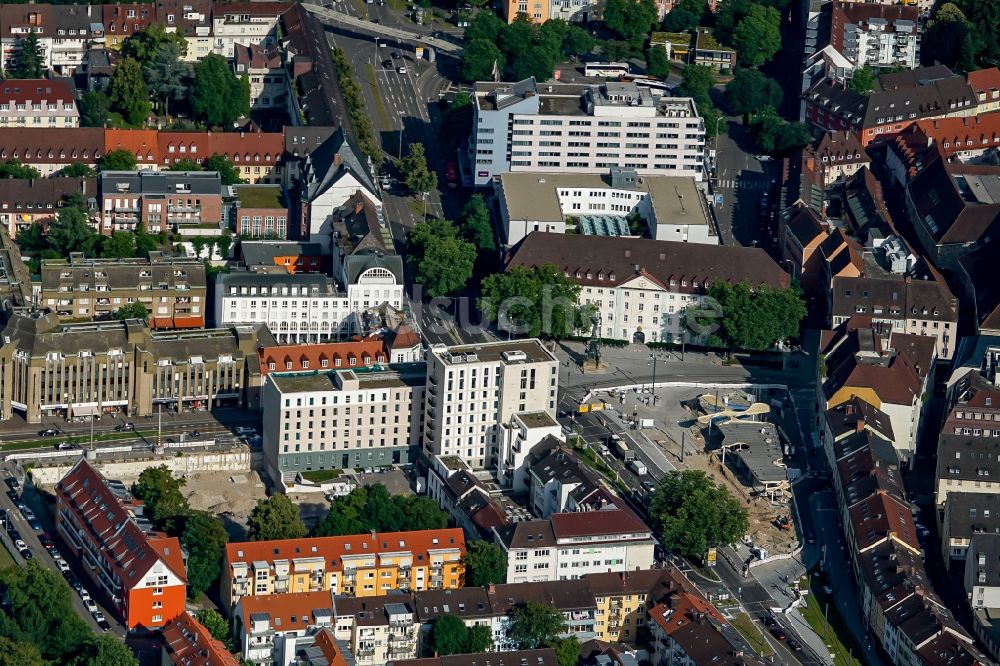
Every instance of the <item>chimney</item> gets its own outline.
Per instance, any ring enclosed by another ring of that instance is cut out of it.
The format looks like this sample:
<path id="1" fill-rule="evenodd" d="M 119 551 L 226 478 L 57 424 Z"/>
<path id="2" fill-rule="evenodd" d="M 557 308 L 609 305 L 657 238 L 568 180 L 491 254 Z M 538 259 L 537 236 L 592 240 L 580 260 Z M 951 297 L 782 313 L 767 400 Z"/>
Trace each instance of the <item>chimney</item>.
<path id="1" fill-rule="evenodd" d="M 339 166 L 343 164 L 343 159 L 342 157 L 339 153 L 334 156 L 333 162 L 335 166 Z"/>
<path id="2" fill-rule="evenodd" d="M 488 594 L 492 595 L 496 593 L 496 587 L 494 583 L 490 583 L 487 587 L 487 590 Z"/>
<path id="3" fill-rule="evenodd" d="M 866 423 L 864 419 L 858 419 L 855 424 L 856 431 L 860 432 L 864 430 L 866 426 Z"/>
<path id="4" fill-rule="evenodd" d="M 364 206 L 363 201 L 359 198 L 355 203 L 354 210 L 355 214 L 360 214 L 363 210 Z"/>

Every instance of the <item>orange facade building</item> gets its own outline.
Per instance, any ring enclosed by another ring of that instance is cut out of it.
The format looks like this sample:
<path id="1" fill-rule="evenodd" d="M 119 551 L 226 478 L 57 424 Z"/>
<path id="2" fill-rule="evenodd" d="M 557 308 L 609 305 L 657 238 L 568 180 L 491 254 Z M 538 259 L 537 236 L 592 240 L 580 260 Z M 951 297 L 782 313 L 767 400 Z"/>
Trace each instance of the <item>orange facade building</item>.
<path id="1" fill-rule="evenodd" d="M 112 602 L 127 629 L 162 627 L 185 611 L 186 571 L 179 539 L 155 532 L 142 514 L 142 503 L 134 499 L 121 482 L 108 480 L 82 458 L 62 479 L 56 487 L 56 518 L 57 530 L 94 583 L 100 587 Z"/>

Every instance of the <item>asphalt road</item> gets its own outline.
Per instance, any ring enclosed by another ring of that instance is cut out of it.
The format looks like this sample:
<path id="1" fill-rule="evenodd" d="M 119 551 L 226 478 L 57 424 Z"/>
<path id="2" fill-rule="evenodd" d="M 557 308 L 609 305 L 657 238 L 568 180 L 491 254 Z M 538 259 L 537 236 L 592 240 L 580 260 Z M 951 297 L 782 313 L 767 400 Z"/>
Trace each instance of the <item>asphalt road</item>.
<path id="1" fill-rule="evenodd" d="M 712 142 L 712 148 L 717 150 L 717 168 L 712 180 L 714 193 L 723 197 L 723 204 L 714 206 L 723 243 L 727 245 L 765 245 L 773 235 L 774 229 L 770 223 L 762 224 L 765 219 L 761 202 L 773 187 L 765 170 L 765 163 L 760 162 L 753 154 L 747 152 L 751 142 L 739 117 L 726 118 L 729 127 L 728 132 L 719 134 Z"/>

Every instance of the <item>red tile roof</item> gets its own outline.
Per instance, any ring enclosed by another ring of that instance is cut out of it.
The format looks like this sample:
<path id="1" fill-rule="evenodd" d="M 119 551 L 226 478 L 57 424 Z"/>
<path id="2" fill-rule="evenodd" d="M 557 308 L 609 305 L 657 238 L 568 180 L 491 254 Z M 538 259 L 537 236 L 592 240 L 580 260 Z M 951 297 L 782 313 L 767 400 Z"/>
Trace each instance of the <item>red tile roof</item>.
<path id="1" fill-rule="evenodd" d="M 333 596 L 329 590 L 323 591 L 283 593 L 259 596 L 242 596 L 239 603 L 240 615 L 244 631 L 249 631 L 253 624 L 253 615 L 262 613 L 268 615 L 269 628 L 277 632 L 298 631 L 317 624 L 313 611 L 326 610 L 333 616 Z"/>
<path id="2" fill-rule="evenodd" d="M 279 16 L 291 8 L 293 3 L 287 2 L 275 2 L 256 1 L 252 2 L 217 2 L 213 5 L 212 10 L 213 19 L 219 19 L 228 15 L 274 16 L 275 17 Z"/>
<path id="3" fill-rule="evenodd" d="M 87 539 L 97 547 L 107 565 L 115 572 L 119 582 L 128 590 L 142 583 L 145 574 L 161 559 L 182 581 L 187 580 L 180 543 L 176 537 L 146 534 L 136 523 L 130 510 L 142 503 L 134 502 L 129 506 L 110 489 L 104 477 L 85 460 L 81 459 L 57 484 L 56 491 L 67 510 L 74 514 L 77 523 L 83 530 Z"/>
<path id="4" fill-rule="evenodd" d="M 155 21 L 155 12 L 153 4 L 126 3 L 128 4 L 103 4 L 103 20 L 106 37 L 127 37 L 141 31 Z M 134 11 L 134 16 L 129 17 L 129 11 Z"/>
<path id="5" fill-rule="evenodd" d="M 345 656 L 345 652 L 338 645 L 336 640 L 333 634 L 329 628 L 323 627 L 314 637 L 314 644 L 321 652 L 326 660 L 327 666 L 348 666 L 349 662 Z M 354 663 L 352 658 L 350 663 Z"/>
<path id="6" fill-rule="evenodd" d="M 11 103 L 29 104 L 33 102 L 74 102 L 73 89 L 68 79 L 8 79 L 0 83 L 0 105 Z"/>
<path id="7" fill-rule="evenodd" d="M 305 370 L 324 370 L 323 360 L 329 361 L 326 368 L 331 369 L 369 366 L 375 363 L 387 363 L 387 357 L 383 340 L 366 339 L 357 341 L 316 344 L 286 345 L 260 348 L 259 353 L 262 374 L 266 375 L 270 372 L 295 372 Z M 352 366 L 348 360 L 353 357 L 358 360 L 357 366 Z M 269 369 L 271 362 L 275 365 L 274 370 Z M 341 360 L 340 366 L 336 363 L 337 359 Z"/>
<path id="8" fill-rule="evenodd" d="M 873 495 L 851 507 L 850 516 L 854 537 L 855 546 L 859 551 L 863 551 L 883 541 L 891 536 L 898 542 L 908 547 L 914 552 L 920 552 L 920 545 L 916 537 L 916 533 L 910 505 L 880 490 Z"/>
<path id="9" fill-rule="evenodd" d="M 991 92 L 995 92 L 1000 93 L 1000 69 L 994 67 L 975 71 L 967 73 L 967 80 L 969 84 L 977 94 L 986 93 L 987 100 L 991 98 Z"/>
<path id="10" fill-rule="evenodd" d="M 225 648 L 222 642 L 214 638 L 206 627 L 185 611 L 162 628 L 166 657 L 176 666 L 239 666 L 239 660 Z"/>
<path id="11" fill-rule="evenodd" d="M 321 557 L 327 562 L 327 570 L 339 570 L 342 566 L 342 557 L 362 554 L 395 553 L 402 551 L 412 552 L 416 562 L 429 563 L 429 552 L 448 549 L 459 549 L 464 557 L 465 541 L 462 528 L 448 528 L 446 529 L 325 537 L 249 542 L 230 543 L 226 545 L 226 560 L 228 564 L 261 561 L 270 562 L 279 559 L 291 559 Z M 423 559 L 418 561 L 417 555 L 421 555 Z"/>
<path id="12" fill-rule="evenodd" d="M 726 619 L 713 605 L 700 596 L 687 592 L 683 592 L 670 598 L 668 603 L 660 603 L 650 611 L 651 618 L 669 635 L 680 629 L 695 620 L 698 614 L 705 614 L 720 624 L 727 624 Z"/>
<path id="13" fill-rule="evenodd" d="M 917 121 L 916 124 L 928 138 L 938 145 L 947 158 L 961 151 L 982 150 L 1000 145 L 1000 113 L 988 113 L 970 117 L 959 117 Z"/>
<path id="14" fill-rule="evenodd" d="M 275 165 L 280 161 L 284 147 L 283 133 L 243 132 L 210 132 L 160 132 L 158 137 L 159 153 L 159 161 L 163 164 L 168 164 L 185 159 L 203 160 L 215 154 L 221 154 L 230 159 L 236 166 L 253 165 Z"/>
<path id="15" fill-rule="evenodd" d="M 157 140 L 158 131 L 151 129 L 106 129 L 105 133 L 104 152 L 109 152 L 113 150 L 124 149 L 135 155 L 139 165 L 151 165 L 159 163 L 159 156 Z"/>
<path id="16" fill-rule="evenodd" d="M 594 511 L 580 512 L 564 512 L 552 514 L 549 519 L 556 539 L 617 534 L 624 538 L 629 535 L 638 535 L 649 536 L 651 530 L 639 517 L 628 508 L 615 508 Z"/>
<path id="17" fill-rule="evenodd" d="M 26 164 L 69 164 L 75 162 L 93 165 L 104 152 L 105 130 L 101 128 L 0 128 L 0 160 L 16 159 Z"/>

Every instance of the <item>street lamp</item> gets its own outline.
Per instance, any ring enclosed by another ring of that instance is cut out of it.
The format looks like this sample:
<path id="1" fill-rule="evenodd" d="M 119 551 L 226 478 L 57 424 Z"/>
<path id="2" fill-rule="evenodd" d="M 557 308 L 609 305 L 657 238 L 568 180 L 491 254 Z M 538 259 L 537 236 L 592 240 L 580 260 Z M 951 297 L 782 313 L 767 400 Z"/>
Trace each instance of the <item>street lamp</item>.
<path id="1" fill-rule="evenodd" d="M 714 139 L 715 149 L 715 178 L 718 182 L 719 168 L 719 151 L 718 147 L 719 123 L 726 118 L 720 115 L 715 121 L 715 135 Z"/>
<path id="2" fill-rule="evenodd" d="M 655 353 L 651 353 L 650 357 L 652 364 L 653 371 L 652 376 L 652 382 L 651 386 L 652 400 L 654 407 L 656 403 L 655 383 L 656 385 L 656 365 L 658 357 Z"/>

